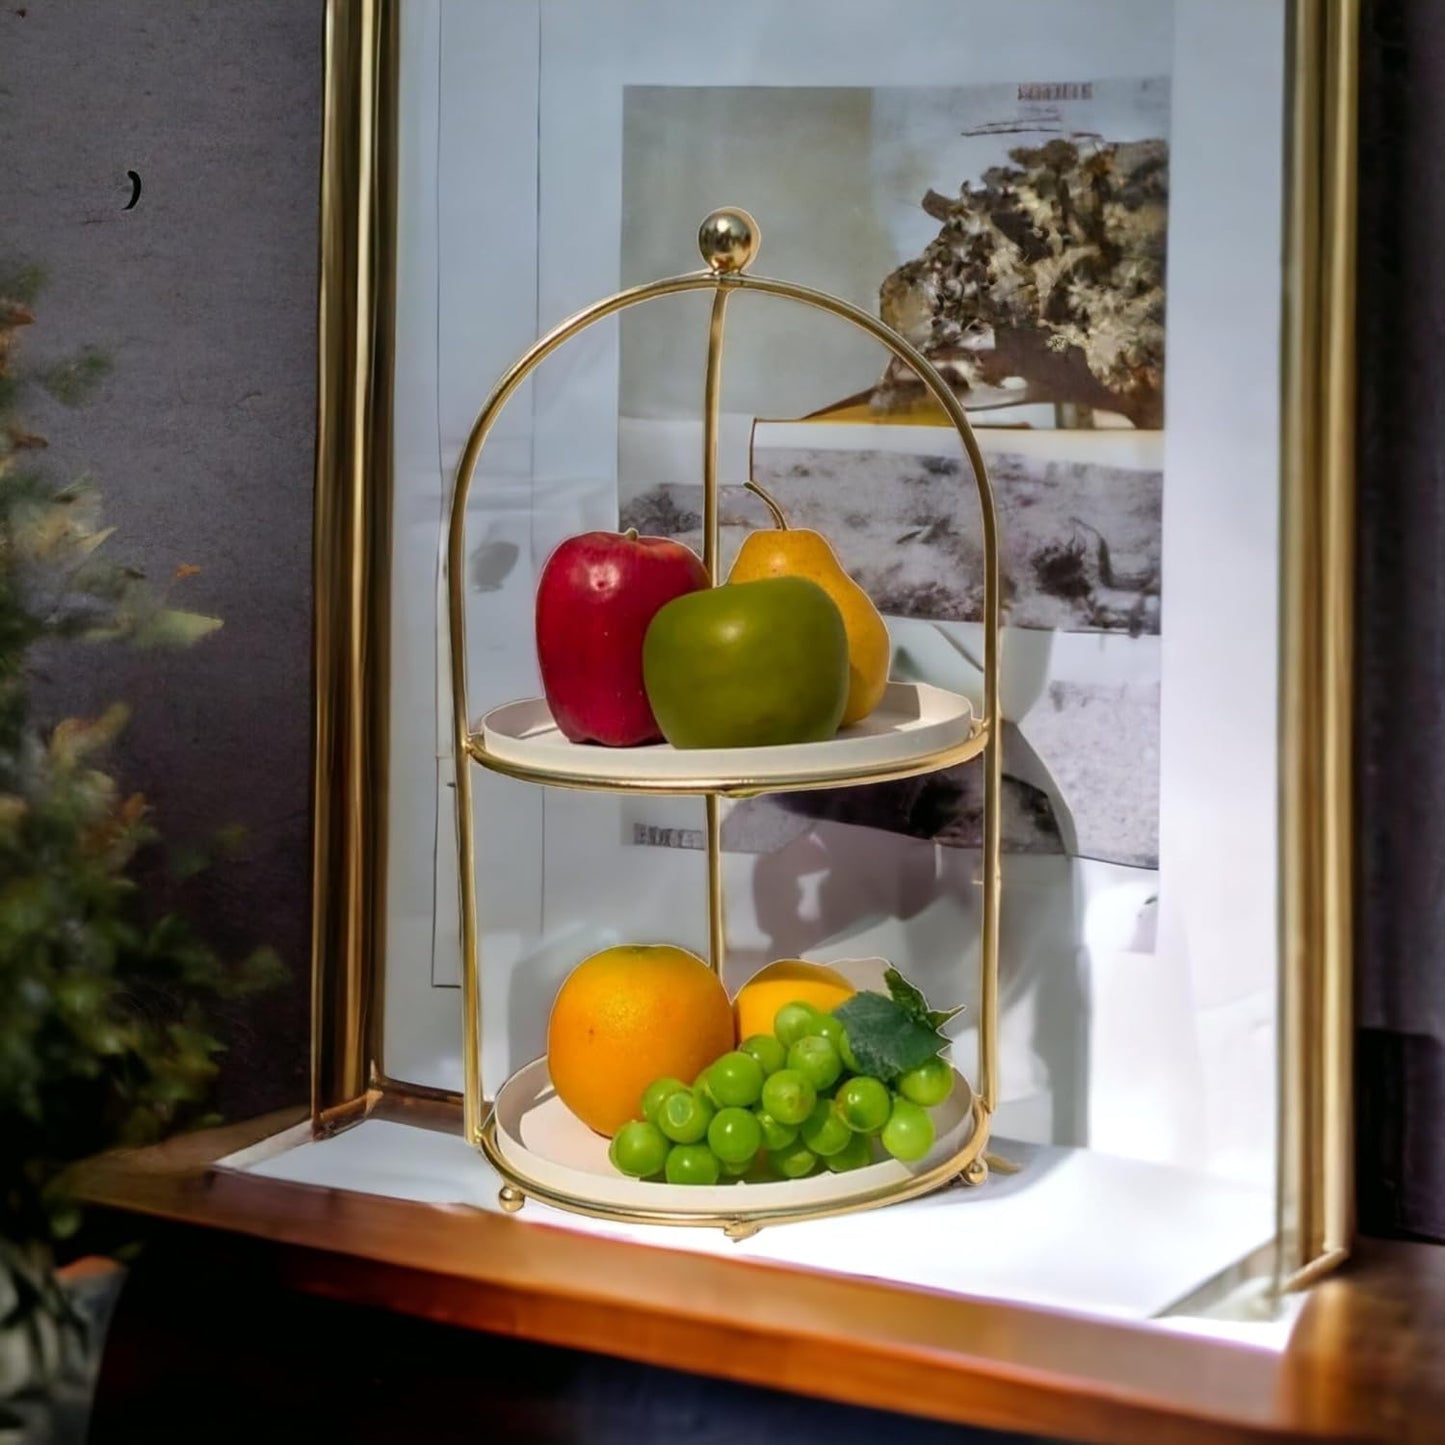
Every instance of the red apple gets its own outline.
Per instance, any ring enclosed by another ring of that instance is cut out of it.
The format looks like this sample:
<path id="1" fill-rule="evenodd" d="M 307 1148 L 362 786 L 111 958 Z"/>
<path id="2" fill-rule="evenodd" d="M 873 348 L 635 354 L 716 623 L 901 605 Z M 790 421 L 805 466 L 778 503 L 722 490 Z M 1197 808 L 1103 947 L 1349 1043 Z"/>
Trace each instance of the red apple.
<path id="1" fill-rule="evenodd" d="M 709 577 L 697 555 L 685 545 L 666 538 L 640 536 L 630 529 L 626 534 L 603 532 L 584 533 L 562 542 L 547 560 L 539 581 L 536 606 L 537 654 L 547 702 L 560 731 L 571 741 L 628 747 L 662 740 L 662 736 L 644 689 L 642 663 L 643 639 L 655 613 L 670 600 L 709 586 Z"/>

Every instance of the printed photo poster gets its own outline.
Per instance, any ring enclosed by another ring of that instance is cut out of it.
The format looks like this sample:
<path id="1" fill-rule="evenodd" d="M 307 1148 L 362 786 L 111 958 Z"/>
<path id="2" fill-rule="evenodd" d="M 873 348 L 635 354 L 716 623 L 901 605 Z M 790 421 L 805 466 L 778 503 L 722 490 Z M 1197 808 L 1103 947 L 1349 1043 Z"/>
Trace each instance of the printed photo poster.
<path id="1" fill-rule="evenodd" d="M 1121 927 L 1130 950 L 1151 951 L 1158 890 L 1164 388 L 1171 84 L 1167 74 L 1061 78 L 1052 76 L 946 87 L 626 86 L 623 96 L 622 283 L 688 269 L 692 221 L 725 197 L 761 218 L 764 243 L 753 269 L 801 281 L 853 301 L 898 329 L 936 365 L 981 429 L 1004 539 L 1005 848 L 1011 860 L 1032 857 L 1033 894 L 1059 922 L 1047 953 L 1073 957 L 1078 861 L 1133 901 Z M 820 530 L 890 622 L 894 673 L 980 695 L 982 555 L 977 505 L 955 433 L 912 374 L 863 334 L 783 304 L 748 300 L 731 308 L 725 369 L 721 518 L 725 564 L 749 528 L 769 524 L 764 506 L 740 486 L 748 475 L 772 494 L 794 524 Z M 694 460 L 700 325 L 645 307 L 624 316 L 620 328 L 620 524 L 701 544 L 701 498 Z M 725 848 L 763 858 L 830 827 L 926 842 L 967 857 L 982 840 L 981 770 L 967 766 L 904 782 L 751 800 L 728 809 Z M 634 843 L 699 845 L 695 821 L 649 804 L 628 812 Z M 1059 1079 L 1071 1071 L 1057 1056 L 1032 1070 Z M 797 944 L 826 944 L 803 927 Z"/>
<path id="2" fill-rule="evenodd" d="M 1098 1061 L 1090 1061 L 1091 1018 L 1109 978 L 1148 964 L 1155 949 L 1159 897 L 1163 444 L 1157 431 L 982 428 L 978 433 L 993 488 L 1001 538 L 1004 894 L 1001 993 L 1008 1088 L 1006 1126 L 1017 1135 L 1069 1144 L 1089 1140 Z M 983 826 L 982 770 L 976 762 L 900 782 L 753 798 L 728 806 L 721 835 L 732 875 L 744 881 L 729 894 L 729 932 L 754 952 L 739 968 L 786 956 L 903 958 L 923 988 L 950 1005 L 976 996 L 976 948 L 971 944 L 960 979 L 958 944 L 977 935 L 976 885 Z M 891 676 L 951 688 L 982 704 L 983 553 L 976 486 L 952 427 L 856 423 L 758 421 L 752 429 L 749 471 L 794 525 L 821 532 L 886 617 L 893 648 Z M 701 546 L 702 490 L 695 482 L 654 482 L 623 508 L 622 524 Z M 698 818 L 649 800 L 624 803 L 624 840 L 655 857 L 704 846 Z M 772 524 L 764 503 L 740 484 L 725 483 L 720 498 L 721 558 L 725 570 L 750 529 Z M 973 1056 L 965 1015 L 962 1058 Z"/>
<path id="3" fill-rule="evenodd" d="M 1153 871 L 1158 868 L 1162 452 L 1157 433 L 979 431 L 999 513 L 1004 621 L 1005 849 L 1023 853 L 1055 853 Z M 753 432 L 752 477 L 781 507 L 792 525 L 820 531 L 888 619 L 894 643 L 893 674 L 978 694 L 981 683 L 983 552 L 974 484 L 951 428 L 759 422 Z M 731 836 L 744 847 L 747 814 L 763 816 L 779 805 L 804 817 L 827 816 L 964 848 L 980 846 L 982 809 L 978 768 L 965 765 L 933 776 L 873 787 L 796 795 L 779 804 L 760 800 L 733 811 Z M 696 485 L 662 483 L 641 494 L 625 509 L 624 524 L 701 545 L 701 491 Z M 723 487 L 719 518 L 725 566 L 749 530 L 770 524 L 762 502 L 738 484 Z"/>
<path id="4" fill-rule="evenodd" d="M 683 252 L 699 218 L 725 197 L 759 217 L 765 241 L 755 269 L 816 285 L 876 313 L 924 352 L 971 410 L 1003 409 L 1015 425 L 1161 427 L 1165 373 L 1165 272 L 1169 186 L 1169 80 L 1162 76 L 936 87 L 627 86 L 623 98 L 623 284 L 632 284 L 697 264 Z M 838 327 L 800 326 L 797 312 L 786 310 L 740 319 L 730 349 L 729 409 L 757 415 L 824 414 L 834 420 L 943 420 L 911 371 Z M 622 321 L 622 414 L 656 418 L 694 414 L 695 337 L 672 318 L 646 308 Z"/>

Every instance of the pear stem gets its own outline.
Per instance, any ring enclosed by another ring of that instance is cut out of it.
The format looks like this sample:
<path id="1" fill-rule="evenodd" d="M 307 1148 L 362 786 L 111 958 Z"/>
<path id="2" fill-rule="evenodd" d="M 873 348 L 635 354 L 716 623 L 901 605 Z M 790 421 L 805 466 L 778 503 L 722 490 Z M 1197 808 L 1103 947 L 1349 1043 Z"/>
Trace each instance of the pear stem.
<path id="1" fill-rule="evenodd" d="M 751 492 L 762 500 L 770 512 L 777 529 L 787 531 L 789 526 L 787 520 L 781 509 L 771 496 L 752 479 L 744 483 L 745 489 Z"/>

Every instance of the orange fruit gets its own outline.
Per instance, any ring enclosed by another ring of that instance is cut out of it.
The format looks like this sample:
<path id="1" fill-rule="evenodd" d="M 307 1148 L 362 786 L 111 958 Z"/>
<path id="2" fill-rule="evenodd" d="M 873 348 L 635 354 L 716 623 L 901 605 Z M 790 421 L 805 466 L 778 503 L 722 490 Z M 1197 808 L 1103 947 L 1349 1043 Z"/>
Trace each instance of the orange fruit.
<path id="1" fill-rule="evenodd" d="M 804 1002 L 824 1012 L 831 1011 L 857 991 L 841 974 L 828 966 L 797 959 L 773 961 L 756 974 L 739 990 L 734 1003 L 737 1036 L 741 1041 L 757 1034 L 772 1034 L 776 1012 L 789 1002 Z"/>
<path id="2" fill-rule="evenodd" d="M 627 1121 L 641 1117 L 639 1100 L 649 1083 L 668 1075 L 691 1083 L 702 1070 L 734 1046 L 733 1017 L 725 987 L 702 959 L 687 950 L 669 945 L 627 945 L 602 950 L 579 963 L 560 988 L 549 1019 L 547 1053 L 550 1076 L 559 1099 L 595 1132 L 610 1137 Z"/>

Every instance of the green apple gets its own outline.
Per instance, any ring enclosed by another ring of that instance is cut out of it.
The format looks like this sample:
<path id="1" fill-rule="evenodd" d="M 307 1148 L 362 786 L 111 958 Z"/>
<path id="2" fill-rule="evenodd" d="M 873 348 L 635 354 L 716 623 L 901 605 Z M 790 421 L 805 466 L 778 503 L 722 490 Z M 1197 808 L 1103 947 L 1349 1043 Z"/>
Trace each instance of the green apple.
<path id="1" fill-rule="evenodd" d="M 676 748 L 742 748 L 824 741 L 836 734 L 849 694 L 849 653 L 846 629 L 839 609 L 825 590 L 815 583 L 795 575 L 723 585 L 681 596 L 664 605 L 654 616 L 643 641 L 643 671 L 646 693 L 664 737 Z"/>

